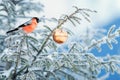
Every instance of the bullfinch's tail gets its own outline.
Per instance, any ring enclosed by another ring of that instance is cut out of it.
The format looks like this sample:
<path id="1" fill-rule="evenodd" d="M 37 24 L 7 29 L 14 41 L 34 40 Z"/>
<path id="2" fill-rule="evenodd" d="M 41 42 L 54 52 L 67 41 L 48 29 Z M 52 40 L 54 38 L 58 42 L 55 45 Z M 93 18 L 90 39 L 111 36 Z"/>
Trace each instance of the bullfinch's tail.
<path id="1" fill-rule="evenodd" d="M 15 31 L 19 30 L 19 28 L 16 28 L 12 30 L 6 32 L 6 34 L 8 34 Z"/>

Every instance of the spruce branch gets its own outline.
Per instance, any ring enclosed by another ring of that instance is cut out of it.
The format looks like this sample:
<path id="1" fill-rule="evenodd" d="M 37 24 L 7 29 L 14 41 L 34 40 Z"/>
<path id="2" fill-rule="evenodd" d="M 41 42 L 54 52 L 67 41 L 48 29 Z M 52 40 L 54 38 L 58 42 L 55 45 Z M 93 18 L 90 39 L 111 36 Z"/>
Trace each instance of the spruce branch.
<path id="1" fill-rule="evenodd" d="M 19 45 L 20 45 L 18 49 L 18 52 L 15 64 L 15 67 L 12 77 L 13 80 L 16 80 L 17 75 L 18 75 L 17 71 L 19 62 L 21 55 L 21 51 L 23 43 L 25 39 L 25 38 L 24 36 L 20 43 Z"/>
<path id="2" fill-rule="evenodd" d="M 53 31 L 57 29 L 58 28 L 62 27 L 62 25 L 66 22 L 68 22 L 66 21 L 70 19 L 75 16 L 73 15 L 77 15 L 76 14 L 81 12 L 82 11 L 96 12 L 97 11 L 93 11 L 89 9 L 83 9 L 85 8 L 81 9 L 80 9 L 76 7 L 76 10 L 71 14 L 67 16 L 66 14 L 64 18 L 60 23 L 57 24 L 59 25 L 55 26 L 57 27 L 52 30 L 52 31 L 46 38 L 43 42 L 43 43 L 40 48 L 36 56 L 36 58 L 35 56 L 32 62 L 33 65 L 33 63 L 37 58 L 39 55 L 39 53 L 40 55 L 45 46 L 48 41 L 53 33 Z"/>
<path id="3" fill-rule="evenodd" d="M 99 40 L 97 40 L 90 45 L 86 47 L 85 47 L 83 51 L 80 52 L 83 53 L 84 53 L 90 50 L 94 47 L 98 48 L 101 47 L 97 45 L 99 45 L 107 43 L 110 48 L 111 49 L 112 49 L 112 45 L 111 42 L 117 43 L 116 42 L 115 38 L 119 37 L 120 35 L 119 36 L 120 32 L 120 29 L 118 29 L 113 33 L 112 33 L 115 28 L 115 26 L 113 26 L 109 29 L 108 34 L 108 35 Z"/>

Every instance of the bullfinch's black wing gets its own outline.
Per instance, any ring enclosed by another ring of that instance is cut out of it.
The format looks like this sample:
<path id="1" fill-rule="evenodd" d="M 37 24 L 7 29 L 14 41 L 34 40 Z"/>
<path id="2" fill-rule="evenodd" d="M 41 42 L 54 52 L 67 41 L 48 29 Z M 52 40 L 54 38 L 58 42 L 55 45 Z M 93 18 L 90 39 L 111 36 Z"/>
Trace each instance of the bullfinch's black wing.
<path id="1" fill-rule="evenodd" d="M 28 21 L 23 24 L 19 26 L 17 27 L 19 28 L 27 26 L 25 25 L 30 25 L 32 21 L 30 20 Z"/>

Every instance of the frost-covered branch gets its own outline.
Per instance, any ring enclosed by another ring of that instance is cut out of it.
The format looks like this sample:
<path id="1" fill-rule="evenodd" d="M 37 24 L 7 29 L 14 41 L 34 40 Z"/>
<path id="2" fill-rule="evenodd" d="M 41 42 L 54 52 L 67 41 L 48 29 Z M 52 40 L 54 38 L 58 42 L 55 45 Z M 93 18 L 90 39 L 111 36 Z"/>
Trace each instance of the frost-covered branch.
<path id="1" fill-rule="evenodd" d="M 114 33 L 113 30 L 115 29 L 115 25 L 113 25 L 109 30 L 107 36 L 106 36 L 99 40 L 92 40 L 92 41 L 91 45 L 88 46 L 82 49 L 84 50 L 80 52 L 83 53 L 89 51 L 93 48 L 96 47 L 100 52 L 101 50 L 100 46 L 103 44 L 107 44 L 111 50 L 113 47 L 112 46 L 112 42 L 116 44 L 118 43 L 117 40 L 114 39 L 120 36 L 120 28 L 116 29 L 116 30 Z"/>
<path id="2" fill-rule="evenodd" d="M 21 43 L 17 45 L 19 45 L 18 50 L 17 59 L 16 57 L 15 66 L 14 73 L 12 75 L 12 79 L 15 80 L 16 80 L 17 74 L 19 73 L 17 73 L 20 60 L 21 60 L 21 56 L 23 43 L 25 39 L 25 37 L 23 37 L 23 39 L 19 42 Z"/>
<path id="3" fill-rule="evenodd" d="M 33 60 L 33 63 L 36 59 L 36 58 L 42 51 L 48 41 L 53 33 L 53 31 L 58 28 L 62 27 L 62 25 L 66 22 L 68 21 L 66 20 L 77 19 L 82 20 L 77 17 L 74 16 L 78 13 L 82 14 L 80 13 L 86 11 L 91 12 L 95 12 L 97 11 L 93 11 L 89 9 L 80 9 L 76 7 L 76 11 L 75 11 L 71 14 L 68 16 L 66 14 L 62 20 L 60 18 L 60 21 L 58 21 L 58 26 L 57 24 L 56 28 L 55 27 L 52 31 L 43 42 L 36 56 Z M 73 17 L 74 17 L 74 18 L 73 19 Z M 86 18 L 87 18 L 87 17 L 86 16 Z"/>
<path id="4" fill-rule="evenodd" d="M 37 65 L 40 66 L 45 66 L 43 67 L 45 68 L 40 71 L 45 72 L 47 73 L 42 75 L 45 76 L 43 75 L 51 76 L 51 74 L 49 74 L 49 71 L 55 74 L 59 72 L 63 74 L 63 73 L 67 75 L 68 75 L 70 74 L 66 72 L 70 72 L 72 77 L 72 73 L 80 76 L 86 76 L 87 79 L 91 79 L 92 80 L 92 76 L 95 78 L 96 75 L 99 74 L 101 69 L 104 68 L 106 71 L 111 72 L 111 71 L 114 72 L 118 72 L 119 74 L 120 66 L 119 68 L 120 60 L 120 56 L 117 55 L 104 57 L 103 58 L 99 57 L 96 57 L 92 54 L 94 53 L 87 53 L 83 54 L 79 53 L 62 53 L 60 54 L 55 53 L 51 54 L 41 55 L 39 59 L 34 63 L 33 69 L 31 70 L 29 71 L 31 71 L 35 69 L 36 69 L 35 67 L 34 69 L 35 65 L 37 67 Z M 47 75 L 48 74 L 50 75 Z"/>

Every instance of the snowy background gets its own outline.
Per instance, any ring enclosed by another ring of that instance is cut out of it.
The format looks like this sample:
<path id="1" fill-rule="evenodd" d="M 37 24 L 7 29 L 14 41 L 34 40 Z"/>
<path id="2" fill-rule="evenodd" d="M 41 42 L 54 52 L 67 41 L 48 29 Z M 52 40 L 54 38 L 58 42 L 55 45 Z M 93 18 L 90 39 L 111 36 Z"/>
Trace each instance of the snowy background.
<path id="1" fill-rule="evenodd" d="M 68 50 L 68 48 L 66 45 L 71 43 L 74 42 L 81 42 L 83 46 L 89 45 L 90 41 L 94 38 L 96 39 L 100 39 L 104 36 L 106 36 L 109 29 L 112 25 L 116 25 L 116 27 L 120 27 L 120 9 L 120 4 L 119 6 L 120 1 L 118 0 L 32 0 L 37 3 L 40 1 L 44 6 L 45 6 L 43 10 L 44 10 L 43 12 L 39 13 L 34 12 L 34 11 L 29 14 L 26 13 L 27 16 L 29 16 L 28 18 L 24 19 L 21 17 L 17 20 L 16 19 L 17 23 L 15 23 L 15 27 L 16 27 L 21 24 L 25 22 L 29 18 L 33 17 L 34 16 L 40 17 L 44 15 L 45 15 L 45 17 L 49 19 L 54 17 L 55 18 L 59 19 L 62 14 L 68 14 L 68 15 L 75 11 L 75 7 L 74 9 L 73 6 L 76 6 L 80 8 L 87 8 L 92 10 L 96 10 L 98 12 L 96 13 L 92 13 L 90 14 L 91 18 L 90 19 L 91 23 L 90 23 L 83 19 L 81 22 L 81 24 L 76 27 L 75 27 L 70 23 L 64 23 L 67 24 L 62 26 L 71 29 L 74 34 L 73 36 L 69 36 L 67 42 L 63 44 L 59 45 L 58 43 L 58 52 L 61 51 L 63 52 Z M 109 48 L 107 45 L 108 44 L 105 44 L 101 46 L 103 50 L 101 51 L 103 52 L 98 52 L 98 50 L 94 49 L 93 48 L 92 52 L 95 56 L 100 57 L 112 55 L 120 55 L 120 39 L 116 39 L 118 40 L 118 44 L 113 44 L 113 48 L 114 47 L 111 51 Z M 103 78 L 106 77 L 108 78 L 106 79 L 98 79 L 101 80 L 116 80 L 120 79 L 120 75 L 116 74 L 118 73 L 111 74 L 111 73 L 106 74 L 108 75 L 102 76 L 106 73 L 103 69 L 102 72 L 98 77 L 99 77 L 103 76 Z M 47 20 L 45 24 L 46 24 L 49 25 L 50 29 L 52 27 L 56 27 L 56 22 L 55 24 L 51 22 L 48 21 L 47 23 Z M 37 27 L 36 32 L 39 31 L 42 33 L 41 28 L 43 28 L 43 26 L 39 26 L 41 27 Z M 2 35 L 5 34 L 8 29 L 8 27 L 5 32 L 5 30 L 1 30 L 1 33 Z M 44 24 L 40 23 L 38 24 L 40 25 L 44 25 Z M 85 44 L 81 41 L 86 41 Z M 34 36 L 38 38 L 41 36 Z M 19 8 L 18 6 L 17 8 Z M 70 72 L 69 74 L 71 74 Z M 1 3 L 1 0 L 0 1 Z"/>

